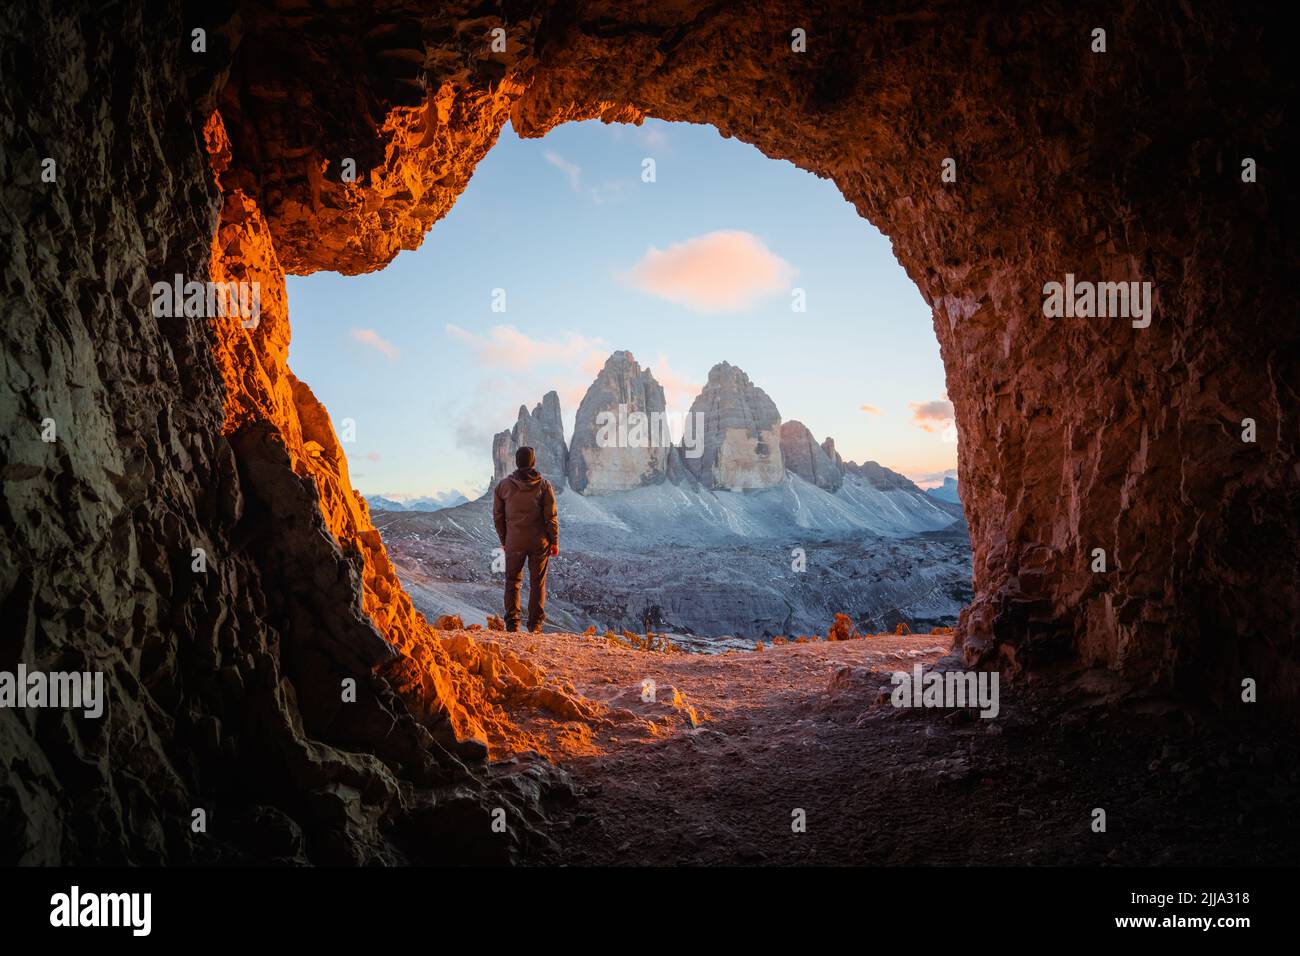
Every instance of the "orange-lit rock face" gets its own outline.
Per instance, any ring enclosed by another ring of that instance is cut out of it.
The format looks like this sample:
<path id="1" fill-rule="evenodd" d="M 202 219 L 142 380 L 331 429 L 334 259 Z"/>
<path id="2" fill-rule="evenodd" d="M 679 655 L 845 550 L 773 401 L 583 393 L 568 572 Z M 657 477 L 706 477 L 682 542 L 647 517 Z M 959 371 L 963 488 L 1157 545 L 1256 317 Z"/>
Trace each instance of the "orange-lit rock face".
<path id="1" fill-rule="evenodd" d="M 345 453 L 327 413 L 306 384 L 294 377 L 287 364 L 289 326 L 283 269 L 277 257 L 275 243 L 257 204 L 239 189 L 223 190 L 220 222 L 212 245 L 211 280 L 257 283 L 260 289 L 260 314 L 255 321 L 234 316 L 213 318 L 214 354 L 225 385 L 225 434 L 234 435 L 258 422 L 270 425 L 283 444 L 294 473 L 313 482 L 325 527 L 344 552 L 360 555 L 361 608 L 387 640 L 404 656 L 415 658 L 426 675 L 412 690 L 422 699 L 411 702 L 435 722 L 446 718 L 457 739 L 482 741 L 501 754 L 531 746 L 531 741 L 516 738 L 501 712 L 486 700 L 486 689 L 446 655 L 441 645 L 398 582 L 364 500 L 351 486 Z M 228 168 L 228 142 L 220 113 L 213 113 L 205 128 L 211 162 L 218 177 Z M 409 171 L 410 156 L 400 164 Z"/>
<path id="2" fill-rule="evenodd" d="M 1198 138 L 1196 122 L 1212 112 L 1225 118 L 1219 142 L 1265 142 L 1269 110 L 1231 106 L 1229 87 L 1199 79 L 1177 97 L 1151 60 L 1125 52 L 1155 42 L 1212 57 L 1203 37 L 1232 35 L 1229 21 L 1192 23 L 1132 7 L 1110 22 L 1111 53 L 1093 53 L 1088 16 L 1023 16 L 1011 27 L 965 13 L 865 16 L 854 6 L 764 8 L 741 15 L 702 5 L 594 4 L 530 19 L 458 21 L 434 14 L 388 27 L 339 18 L 334 32 L 299 56 L 294 70 L 242 47 L 223 100 L 242 116 L 226 180 L 260 195 L 280 260 L 292 271 L 379 269 L 445 212 L 508 117 L 521 135 L 538 136 L 562 121 L 591 117 L 635 121 L 644 115 L 709 124 L 836 182 L 848 201 L 893 239 L 896 254 L 931 305 L 960 431 L 960 469 L 975 556 L 975 600 L 963 619 L 961 636 L 971 658 L 1000 658 L 1014 672 L 1096 663 L 1134 678 L 1220 699 L 1249 674 L 1273 673 L 1285 698 L 1300 690 L 1294 655 L 1297 622 L 1295 442 L 1294 331 L 1261 333 L 1254 317 L 1270 313 L 1267 288 L 1287 280 L 1267 272 L 1230 282 L 1228 267 L 1247 268 L 1249 249 L 1270 233 L 1266 187 L 1241 183 L 1236 154 Z M 1134 328 L 1128 320 L 1044 318 L 1042 285 L 1068 273 L 1094 281 L 1151 281 L 1156 305 L 1150 328 Z M 408 42 L 423 53 L 427 97 L 388 69 Z M 336 183 L 339 155 L 367 156 L 356 186 Z M 269 43 L 293 21 L 259 20 L 260 43 Z M 365 116 L 343 103 L 383 104 L 387 89 L 398 104 Z M 1258 421 L 1258 443 L 1240 441 L 1242 418 Z M 505 28 L 507 51 L 492 52 L 490 30 Z M 790 48 L 795 27 L 807 31 L 807 52 Z M 1106 551 L 1106 572 L 1093 572 L 1095 548 Z M 1064 90 L 1055 80 L 1064 70 L 1077 79 Z M 1250 543 L 1268 541 L 1269 561 Z"/>

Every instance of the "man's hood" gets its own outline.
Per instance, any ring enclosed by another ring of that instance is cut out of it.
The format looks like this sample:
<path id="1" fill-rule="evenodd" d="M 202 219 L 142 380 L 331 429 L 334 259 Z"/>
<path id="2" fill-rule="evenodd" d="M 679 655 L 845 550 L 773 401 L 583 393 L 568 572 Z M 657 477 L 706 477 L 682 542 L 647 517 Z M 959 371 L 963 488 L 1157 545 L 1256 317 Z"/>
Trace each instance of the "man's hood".
<path id="1" fill-rule="evenodd" d="M 530 485 L 539 483 L 543 480 L 541 474 L 534 468 L 528 469 L 516 469 L 509 477 L 519 483 L 526 485 Z"/>

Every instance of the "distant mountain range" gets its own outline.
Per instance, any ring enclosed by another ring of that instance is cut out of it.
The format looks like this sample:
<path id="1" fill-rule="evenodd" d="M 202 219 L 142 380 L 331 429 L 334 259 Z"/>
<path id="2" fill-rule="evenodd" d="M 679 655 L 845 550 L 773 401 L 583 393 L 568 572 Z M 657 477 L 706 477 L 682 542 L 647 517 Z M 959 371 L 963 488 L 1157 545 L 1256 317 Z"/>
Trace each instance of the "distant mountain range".
<path id="1" fill-rule="evenodd" d="M 808 428 L 797 420 L 783 421 L 775 404 L 742 370 L 723 361 L 710 370 L 707 382 L 671 440 L 664 440 L 658 423 L 670 421 L 663 390 L 649 368 L 642 368 L 629 351 L 614 351 L 579 404 L 572 441 L 565 441 L 558 393 L 549 391 L 531 411 L 521 405 L 514 426 L 493 436 L 493 485 L 514 469 L 514 452 L 524 444 L 535 448 L 538 469 L 561 492 L 568 488 L 591 498 L 664 483 L 714 491 L 749 492 L 782 486 L 788 471 L 830 493 L 837 493 L 848 475 L 856 474 L 879 486 L 921 498 L 928 508 L 934 500 L 906 477 L 871 461 L 860 465 L 842 459 L 831 437 L 818 444 Z"/>
<path id="2" fill-rule="evenodd" d="M 521 405 L 515 426 L 493 438 L 493 484 L 479 500 L 416 515 L 411 507 L 384 508 L 374 521 L 412 601 L 429 617 L 451 612 L 474 624 L 500 611 L 502 575 L 492 567 L 497 541 L 491 518 L 491 488 L 514 468 L 514 450 L 526 444 L 536 449 L 537 467 L 557 489 L 561 556 L 552 562 L 548 611 L 552 623 L 578 631 L 588 626 L 668 632 L 698 650 L 742 646 L 776 635 L 824 632 L 835 612 L 849 613 L 862 630 L 892 629 L 900 621 L 916 626 L 952 624 L 971 594 L 970 552 L 961 505 L 927 493 L 904 476 L 873 462 L 843 461 L 830 437 L 819 444 L 803 423 L 782 420 L 774 402 L 741 371 L 725 362 L 714 366 L 686 421 L 668 441 L 655 424 L 666 418 L 663 388 L 627 351 L 612 354 L 579 405 L 572 440 L 565 442 L 558 394 L 550 391 L 532 411 Z"/>
<path id="3" fill-rule="evenodd" d="M 960 505 L 961 503 L 959 495 L 959 484 L 957 479 L 950 477 L 945 477 L 942 486 L 929 489 L 927 493 L 933 497 L 945 502 Z"/>
<path id="4" fill-rule="evenodd" d="M 411 497 L 374 495 L 364 497 L 372 511 L 397 512 L 409 511 L 418 512 L 433 512 L 465 503 L 469 500 L 464 494 L 453 489 L 430 496 Z"/>

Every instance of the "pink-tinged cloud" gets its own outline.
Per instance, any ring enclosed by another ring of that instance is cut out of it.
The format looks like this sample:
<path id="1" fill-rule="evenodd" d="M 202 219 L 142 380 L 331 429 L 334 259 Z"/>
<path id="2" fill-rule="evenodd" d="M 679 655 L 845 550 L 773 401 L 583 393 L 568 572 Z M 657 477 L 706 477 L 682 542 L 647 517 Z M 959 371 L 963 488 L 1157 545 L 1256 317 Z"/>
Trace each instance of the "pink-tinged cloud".
<path id="1" fill-rule="evenodd" d="M 939 435 L 944 442 L 957 442 L 957 433 L 953 405 L 948 399 L 909 403 L 912 413 L 913 424 L 928 432 Z"/>
<path id="2" fill-rule="evenodd" d="M 660 350 L 650 368 L 655 378 L 664 389 L 667 409 L 671 412 L 678 411 L 684 413 L 688 411 L 692 403 L 702 390 L 702 386 L 698 383 L 691 381 L 678 373 L 671 367 L 665 353 Z"/>
<path id="3" fill-rule="evenodd" d="M 375 349 L 381 353 L 391 361 L 396 360 L 399 354 L 397 347 L 384 339 L 373 329 L 352 328 L 351 336 L 354 341 Z"/>
<path id="4" fill-rule="evenodd" d="M 449 323 L 444 329 L 448 335 L 469 347 L 475 363 L 489 371 L 459 408 L 448 412 L 448 416 L 457 419 L 456 440 L 459 447 L 477 454 L 490 453 L 493 434 L 514 424 L 520 403 L 532 408 L 539 398 L 552 389 L 558 393 L 567 428 L 585 392 L 604 364 L 611 350 L 605 341 L 570 332 L 552 339 L 536 339 L 510 325 L 497 325 L 480 334 Z"/>
<path id="5" fill-rule="evenodd" d="M 874 405 L 866 404 L 860 405 L 860 411 L 873 415 L 881 415 L 881 410 Z"/>
<path id="6" fill-rule="evenodd" d="M 378 462 L 382 459 L 379 453 L 371 451 L 364 456 L 366 460 L 373 462 Z"/>
<path id="7" fill-rule="evenodd" d="M 449 323 L 445 329 L 449 335 L 470 345 L 478 364 L 488 367 L 522 370 L 541 364 L 558 364 L 575 366 L 583 370 L 599 371 L 608 355 L 610 349 L 603 340 L 590 338 L 569 331 L 560 338 L 549 340 L 532 338 L 511 325 L 496 325 L 483 336 Z"/>
<path id="8" fill-rule="evenodd" d="M 746 231 L 730 230 L 710 233 L 669 246 L 665 251 L 651 247 L 644 256 L 624 277 L 639 289 L 702 313 L 742 312 L 763 297 L 787 290 L 796 270 L 790 264 L 774 254 L 754 235 Z"/>

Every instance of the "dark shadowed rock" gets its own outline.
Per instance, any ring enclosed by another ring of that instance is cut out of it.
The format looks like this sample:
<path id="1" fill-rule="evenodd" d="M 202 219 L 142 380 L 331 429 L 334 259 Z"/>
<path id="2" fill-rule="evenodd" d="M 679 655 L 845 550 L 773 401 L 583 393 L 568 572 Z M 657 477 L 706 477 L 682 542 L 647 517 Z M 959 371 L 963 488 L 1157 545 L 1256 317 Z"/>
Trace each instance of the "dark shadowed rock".
<path id="1" fill-rule="evenodd" d="M 808 428 L 796 419 L 782 423 L 780 431 L 780 448 L 785 467 L 805 480 L 829 491 L 837 491 L 843 482 L 843 471 L 839 464 L 830 458 L 823 446 L 817 444 Z M 833 451 L 833 441 L 827 439 Z"/>
<path id="2" fill-rule="evenodd" d="M 821 448 L 832 462 L 837 470 L 842 476 L 844 472 L 844 462 L 842 457 L 838 452 L 833 438 L 827 437 L 822 443 Z"/>
<path id="3" fill-rule="evenodd" d="M 685 464 L 685 452 L 682 446 L 676 445 L 669 450 L 667 466 L 667 476 L 669 481 L 675 485 L 686 483 L 692 486 L 696 484 L 696 480 Z"/>

